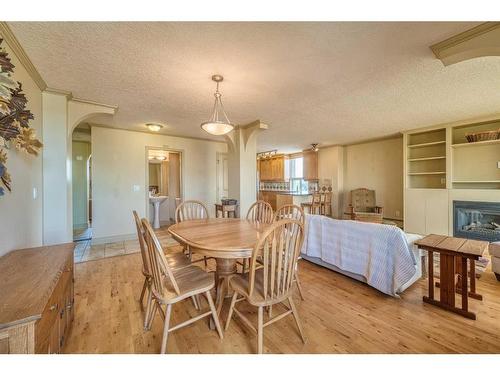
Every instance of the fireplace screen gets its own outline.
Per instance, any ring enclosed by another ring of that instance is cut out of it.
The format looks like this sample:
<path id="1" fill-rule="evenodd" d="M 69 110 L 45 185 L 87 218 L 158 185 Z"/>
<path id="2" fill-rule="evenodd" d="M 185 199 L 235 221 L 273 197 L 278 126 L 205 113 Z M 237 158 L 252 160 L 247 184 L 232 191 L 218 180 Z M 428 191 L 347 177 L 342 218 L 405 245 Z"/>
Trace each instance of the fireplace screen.
<path id="1" fill-rule="evenodd" d="M 454 215 L 454 236 L 458 237 L 482 240 L 491 242 L 500 241 L 500 202 L 483 202 L 461 201 L 453 201 Z"/>

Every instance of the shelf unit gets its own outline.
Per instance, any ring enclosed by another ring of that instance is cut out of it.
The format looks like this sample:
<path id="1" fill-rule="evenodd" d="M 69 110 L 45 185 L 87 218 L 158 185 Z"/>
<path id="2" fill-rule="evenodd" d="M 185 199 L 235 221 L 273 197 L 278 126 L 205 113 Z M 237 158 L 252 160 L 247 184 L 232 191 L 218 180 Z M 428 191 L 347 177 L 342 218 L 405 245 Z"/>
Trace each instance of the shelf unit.
<path id="1" fill-rule="evenodd" d="M 453 178 L 452 185 L 453 189 L 500 189 L 500 139 L 475 142 L 468 142 L 465 136 L 467 133 L 496 130 L 500 129 L 500 121 L 491 121 L 471 124 L 456 127 L 451 129 L 451 136 L 452 174 Z"/>
<path id="2" fill-rule="evenodd" d="M 411 130 L 403 134 L 404 174 L 404 231 L 425 235 L 431 233 L 449 235 L 453 235 L 453 202 L 457 200 L 472 201 L 500 202 L 500 139 L 469 143 L 465 134 L 500 129 L 500 116 L 495 114 L 489 116 L 433 126 L 428 128 Z"/>
<path id="3" fill-rule="evenodd" d="M 446 128 L 431 130 L 407 135 L 406 165 L 407 177 L 407 182 L 406 186 L 410 188 L 420 188 L 441 189 L 446 188 Z"/>

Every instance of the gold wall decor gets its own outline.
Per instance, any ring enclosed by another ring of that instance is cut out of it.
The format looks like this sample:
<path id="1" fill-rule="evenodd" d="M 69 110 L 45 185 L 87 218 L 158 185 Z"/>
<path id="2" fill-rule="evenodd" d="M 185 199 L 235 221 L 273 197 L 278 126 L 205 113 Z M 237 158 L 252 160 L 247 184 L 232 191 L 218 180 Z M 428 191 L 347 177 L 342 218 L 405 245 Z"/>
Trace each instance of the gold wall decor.
<path id="1" fill-rule="evenodd" d="M 40 148 L 44 145 L 36 138 L 35 130 L 29 127 L 29 123 L 34 117 L 30 110 L 25 108 L 28 101 L 22 90 L 22 84 L 13 80 L 12 75 L 15 67 L 12 63 L 6 51 L 2 46 L 3 39 L 0 38 L 0 147 L 8 149 L 10 145 L 14 145 L 16 149 L 21 150 L 29 154 L 37 156 Z M 7 153 L 4 149 L 0 149 L 0 196 L 4 195 L 6 189 L 11 192 L 11 178 L 6 166 L 7 158 Z"/>

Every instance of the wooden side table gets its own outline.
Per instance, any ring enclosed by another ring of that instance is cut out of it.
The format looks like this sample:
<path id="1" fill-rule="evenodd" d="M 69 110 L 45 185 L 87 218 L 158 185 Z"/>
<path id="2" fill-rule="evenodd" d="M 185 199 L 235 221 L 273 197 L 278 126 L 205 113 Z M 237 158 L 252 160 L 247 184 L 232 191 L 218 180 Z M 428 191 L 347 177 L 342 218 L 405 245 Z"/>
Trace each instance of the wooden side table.
<path id="1" fill-rule="evenodd" d="M 220 217 L 225 218 L 230 218 L 228 217 L 238 218 L 239 216 L 239 207 L 236 203 L 236 205 L 224 205 L 216 202 L 215 207 L 216 218 L 219 217 L 219 212 L 220 212 L 222 216 Z"/>
<path id="2" fill-rule="evenodd" d="M 429 287 L 428 296 L 423 296 L 423 301 L 463 316 L 467 318 L 475 320 L 476 314 L 468 310 L 468 297 L 482 300 L 482 296 L 476 293 L 475 286 L 475 261 L 481 256 L 488 247 L 488 242 L 431 234 L 415 242 L 418 247 L 428 251 L 428 279 Z M 440 300 L 434 299 L 434 270 L 433 253 L 439 253 L 440 259 L 440 283 L 436 285 L 440 287 Z M 461 293 L 461 308 L 455 307 L 455 292 Z M 467 261 L 469 260 L 470 268 L 468 273 Z M 470 277 L 470 292 L 468 283 L 469 275 Z M 457 286 L 456 279 L 457 273 L 459 281 Z"/>

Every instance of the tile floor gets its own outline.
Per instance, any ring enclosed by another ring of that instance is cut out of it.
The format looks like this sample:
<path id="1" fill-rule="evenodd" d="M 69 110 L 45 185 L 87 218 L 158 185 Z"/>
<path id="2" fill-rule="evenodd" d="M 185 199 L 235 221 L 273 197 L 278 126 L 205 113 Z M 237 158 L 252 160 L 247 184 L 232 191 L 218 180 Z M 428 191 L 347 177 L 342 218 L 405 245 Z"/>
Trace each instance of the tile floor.
<path id="1" fill-rule="evenodd" d="M 111 243 L 91 245 L 91 240 L 88 240 L 75 242 L 76 244 L 74 255 L 74 262 L 77 263 L 117 256 L 140 252 L 140 246 L 138 240 L 134 239 L 135 240 L 120 241 Z M 171 246 L 179 244 L 167 233 L 166 229 L 169 227 L 163 227 L 156 231 L 159 241 L 165 246 Z"/>

